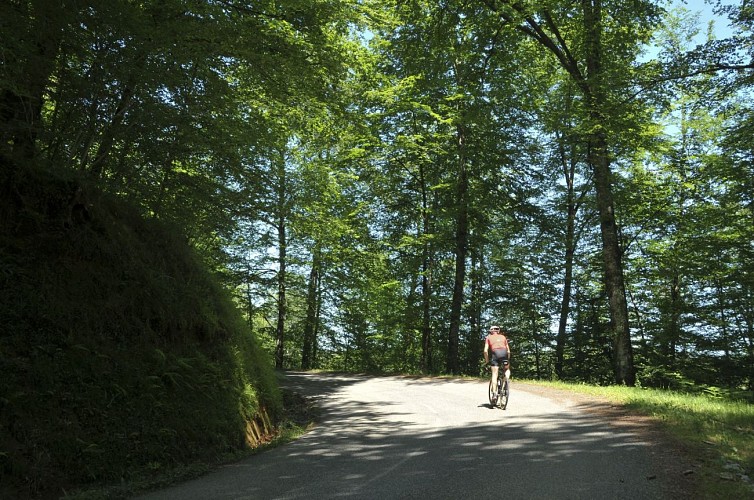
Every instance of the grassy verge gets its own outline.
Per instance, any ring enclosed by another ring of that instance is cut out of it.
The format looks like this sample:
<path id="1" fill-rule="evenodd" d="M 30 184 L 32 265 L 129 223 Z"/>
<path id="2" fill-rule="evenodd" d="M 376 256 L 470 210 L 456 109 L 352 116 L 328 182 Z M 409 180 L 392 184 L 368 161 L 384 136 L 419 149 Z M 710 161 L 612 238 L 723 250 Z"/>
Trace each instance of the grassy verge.
<path id="1" fill-rule="evenodd" d="M 703 498 L 754 498 L 754 484 L 745 475 L 754 473 L 754 404 L 703 394 L 688 394 L 669 391 L 612 386 L 604 387 L 556 382 L 529 381 L 525 382 L 599 397 L 624 406 L 638 413 L 653 417 L 673 436 L 685 445 L 702 466 L 699 481 Z"/>

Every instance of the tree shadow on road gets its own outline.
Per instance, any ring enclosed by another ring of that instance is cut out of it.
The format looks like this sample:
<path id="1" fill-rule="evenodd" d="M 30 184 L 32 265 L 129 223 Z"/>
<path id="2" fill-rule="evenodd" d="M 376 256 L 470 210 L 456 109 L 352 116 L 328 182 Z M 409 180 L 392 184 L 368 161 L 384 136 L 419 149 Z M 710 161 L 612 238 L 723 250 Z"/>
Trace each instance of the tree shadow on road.
<path id="1" fill-rule="evenodd" d="M 204 478 L 153 498 L 276 498 L 287 499 L 355 497 L 366 498 L 455 498 L 505 496 L 524 498 L 632 498 L 675 498 L 671 487 L 659 478 L 651 463 L 651 446 L 630 433 L 617 430 L 595 418 L 573 411 L 526 415 L 517 419 L 483 419 L 460 426 L 418 423 L 410 413 L 400 411 L 394 402 L 375 398 L 367 401 L 327 403 L 322 415 L 323 423 L 297 441 L 228 466 Z M 350 375 L 310 377 L 293 373 L 286 376 L 286 387 L 311 394 L 323 401 L 342 388 L 365 381 L 366 377 Z M 436 380 L 415 383 L 437 384 Z"/>

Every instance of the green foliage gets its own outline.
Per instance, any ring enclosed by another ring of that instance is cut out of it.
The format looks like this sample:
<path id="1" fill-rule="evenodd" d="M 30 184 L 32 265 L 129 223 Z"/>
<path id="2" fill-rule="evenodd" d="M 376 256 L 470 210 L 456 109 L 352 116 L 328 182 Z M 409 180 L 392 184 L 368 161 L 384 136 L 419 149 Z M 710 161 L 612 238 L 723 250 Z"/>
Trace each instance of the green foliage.
<path id="1" fill-rule="evenodd" d="M 693 381 L 686 378 L 679 371 L 672 371 L 662 366 L 644 365 L 637 375 L 641 387 L 665 389 L 680 391 L 692 392 L 698 388 Z"/>
<path id="2" fill-rule="evenodd" d="M 0 236 L 3 266 L 0 274 L 1 370 L 4 381 L 0 395 L 0 421 L 3 454 L 0 459 L 3 486 L 26 496 L 89 484 L 124 480 L 199 460 L 210 462 L 223 454 L 247 448 L 246 423 L 266 415 L 274 420 L 280 415 L 281 401 L 269 359 L 259 348 L 226 292 L 206 270 L 177 231 L 155 221 L 145 221 L 135 210 L 71 179 L 38 178 L 33 173 L 16 188 L 24 205 L 4 226 Z"/>

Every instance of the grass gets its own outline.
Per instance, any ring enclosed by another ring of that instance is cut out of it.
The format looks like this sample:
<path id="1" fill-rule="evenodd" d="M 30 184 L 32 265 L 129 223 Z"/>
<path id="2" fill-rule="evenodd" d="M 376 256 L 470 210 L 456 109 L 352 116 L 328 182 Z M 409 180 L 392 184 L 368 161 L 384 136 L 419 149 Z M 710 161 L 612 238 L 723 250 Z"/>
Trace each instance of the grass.
<path id="1" fill-rule="evenodd" d="M 557 382 L 525 381 L 529 383 L 595 396 L 623 406 L 637 413 L 653 417 L 665 429 L 688 449 L 704 467 L 699 479 L 700 493 L 706 498 L 754 498 L 754 484 L 741 479 L 740 473 L 754 473 L 754 404 L 706 394 L 689 394 L 671 391 L 615 386 L 604 387 Z"/>

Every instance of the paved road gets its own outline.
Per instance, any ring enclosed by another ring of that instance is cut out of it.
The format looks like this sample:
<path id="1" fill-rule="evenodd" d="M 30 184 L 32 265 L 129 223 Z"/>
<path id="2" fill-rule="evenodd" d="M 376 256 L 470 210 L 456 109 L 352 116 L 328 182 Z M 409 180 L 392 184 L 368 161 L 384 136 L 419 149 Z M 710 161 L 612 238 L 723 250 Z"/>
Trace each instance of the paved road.
<path id="1" fill-rule="evenodd" d="M 393 499 L 423 498 L 442 499 L 468 499 L 502 497 L 521 499 L 646 499 L 665 498 L 663 487 L 651 466 L 651 446 L 633 434 L 614 428 L 577 408 L 517 389 L 514 381 L 508 410 L 492 409 L 487 401 L 487 386 L 484 382 L 420 378 L 378 377 L 291 373 L 284 384 L 318 399 L 323 411 L 322 423 L 299 440 L 224 467 L 198 479 L 144 496 L 143 499 L 322 499 L 326 498 Z"/>

